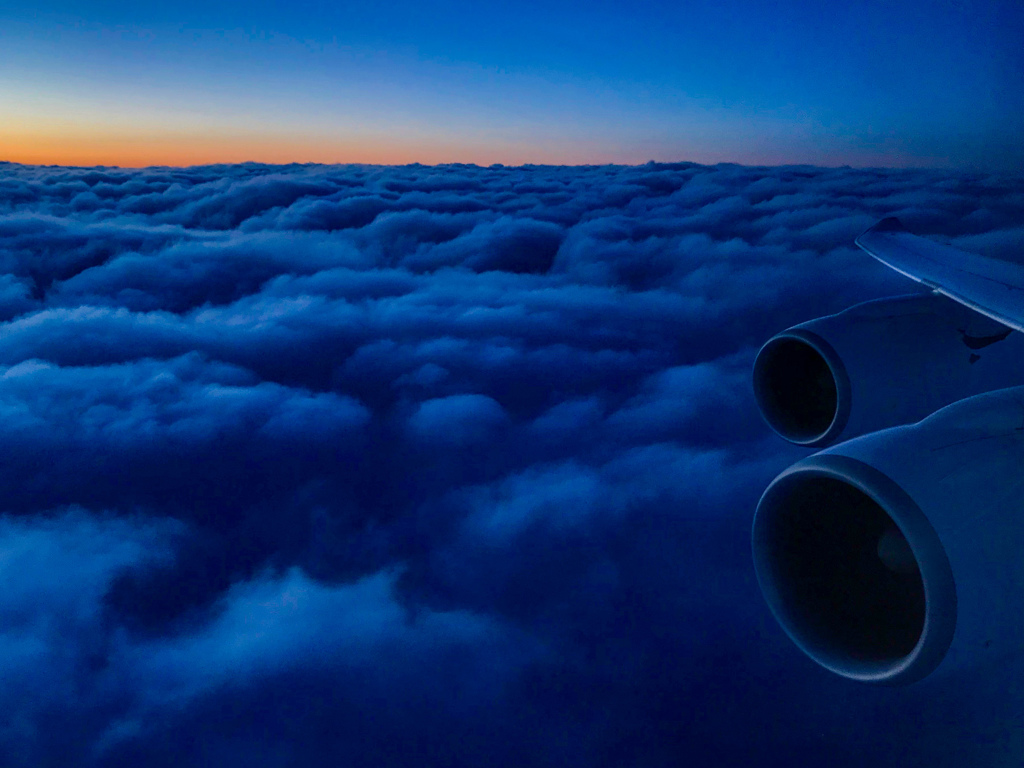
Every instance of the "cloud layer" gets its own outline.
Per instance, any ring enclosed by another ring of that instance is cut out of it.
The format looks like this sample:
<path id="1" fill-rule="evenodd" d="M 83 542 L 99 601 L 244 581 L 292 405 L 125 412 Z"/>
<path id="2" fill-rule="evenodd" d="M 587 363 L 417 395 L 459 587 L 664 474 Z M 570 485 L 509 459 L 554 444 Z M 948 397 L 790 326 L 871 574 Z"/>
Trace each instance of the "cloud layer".
<path id="1" fill-rule="evenodd" d="M 750 517 L 763 486 L 802 452 L 769 436 L 753 405 L 748 376 L 755 349 L 776 330 L 866 299 L 915 289 L 854 249 L 852 239 L 877 219 L 896 214 L 914 231 L 1006 258 L 1024 251 L 1024 179 L 938 172 L 679 164 L 630 167 L 220 166 L 136 171 L 0 165 L 0 510 L 1 751 L 6 765 L 703 765 L 956 765 L 996 761 L 1021 743 L 1006 702 L 1024 699 L 983 677 L 879 692 L 836 680 L 799 656 L 766 614 L 747 553 Z"/>

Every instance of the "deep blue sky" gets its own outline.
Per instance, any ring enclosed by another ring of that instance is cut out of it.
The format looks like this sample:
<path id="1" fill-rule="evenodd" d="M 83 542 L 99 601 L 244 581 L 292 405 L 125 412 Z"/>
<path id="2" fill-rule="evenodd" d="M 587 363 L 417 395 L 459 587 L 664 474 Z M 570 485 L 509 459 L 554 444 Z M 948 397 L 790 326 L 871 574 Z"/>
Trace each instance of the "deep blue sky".
<path id="1" fill-rule="evenodd" d="M 0 157 L 34 162 L 185 163 L 236 160 L 410 162 L 642 162 L 646 159 L 875 165 L 928 165 L 1013 170 L 1024 165 L 1020 137 L 1024 131 L 1024 6 L 1014 0 L 912 0 L 905 2 L 839 2 L 727 0 L 684 2 L 433 2 L 318 3 L 218 2 L 42 2 L 0 6 L 0 99 L 6 116 L 0 129 Z"/>

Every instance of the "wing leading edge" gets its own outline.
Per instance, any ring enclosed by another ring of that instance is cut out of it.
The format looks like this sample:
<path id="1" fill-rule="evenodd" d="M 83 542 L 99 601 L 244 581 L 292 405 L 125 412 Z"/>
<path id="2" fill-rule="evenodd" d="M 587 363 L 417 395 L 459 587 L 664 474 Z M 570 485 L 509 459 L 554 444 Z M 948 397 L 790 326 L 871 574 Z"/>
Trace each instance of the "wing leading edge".
<path id="1" fill-rule="evenodd" d="M 891 217 L 882 220 L 857 238 L 856 244 L 874 258 L 904 275 L 1015 330 L 1024 331 L 1024 266 L 958 250 L 909 233 L 897 219 Z"/>

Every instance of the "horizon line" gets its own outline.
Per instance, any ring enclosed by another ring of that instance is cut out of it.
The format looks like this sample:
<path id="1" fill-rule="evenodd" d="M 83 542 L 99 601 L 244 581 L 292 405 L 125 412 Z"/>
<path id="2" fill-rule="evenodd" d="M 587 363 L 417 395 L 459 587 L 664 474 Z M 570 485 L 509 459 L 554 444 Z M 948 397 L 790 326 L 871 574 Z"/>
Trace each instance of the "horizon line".
<path id="1" fill-rule="evenodd" d="M 610 162 L 562 163 L 527 162 L 518 164 L 497 162 L 488 164 L 458 161 L 427 163 L 417 161 L 405 163 L 380 163 L 355 161 L 345 162 L 302 161 L 274 162 L 255 160 L 212 162 L 187 165 L 163 164 L 136 165 L 100 164 L 85 165 L 54 163 L 27 163 L 15 160 L 0 160 L 0 166 L 17 166 L 25 168 L 59 168 L 89 170 L 97 169 L 135 171 L 154 169 L 170 169 L 183 170 L 222 167 L 255 166 L 284 168 L 299 167 L 326 167 L 415 168 L 471 167 L 483 169 L 524 168 L 599 168 L 603 167 L 640 168 L 647 166 L 690 166 L 709 167 L 732 166 L 748 168 L 806 168 L 897 171 L 932 171 L 994 175 L 1020 175 L 1022 172 L 988 170 L 975 168 L 960 168 L 953 166 L 909 165 L 864 165 L 848 163 L 828 165 L 811 162 L 784 162 L 752 163 L 734 161 L 702 162 L 687 160 L 650 160 L 638 163 Z"/>

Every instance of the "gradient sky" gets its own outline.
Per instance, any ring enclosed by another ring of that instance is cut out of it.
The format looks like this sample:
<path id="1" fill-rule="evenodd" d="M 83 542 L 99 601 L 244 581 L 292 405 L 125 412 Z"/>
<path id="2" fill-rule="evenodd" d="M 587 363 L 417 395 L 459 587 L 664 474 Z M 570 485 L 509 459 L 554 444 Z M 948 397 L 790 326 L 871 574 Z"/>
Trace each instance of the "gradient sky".
<path id="1" fill-rule="evenodd" d="M 246 161 L 307 162 L 633 163 L 674 160 L 952 167 L 1015 171 L 1024 167 L 1024 5 L 1017 0 L 909 0 L 905 2 L 790 0 L 705 0 L 635 4 L 617 0 L 518 2 L 380 0 L 376 2 L 158 1 L 0 3 L 0 159 L 28 163 L 147 165 Z"/>

